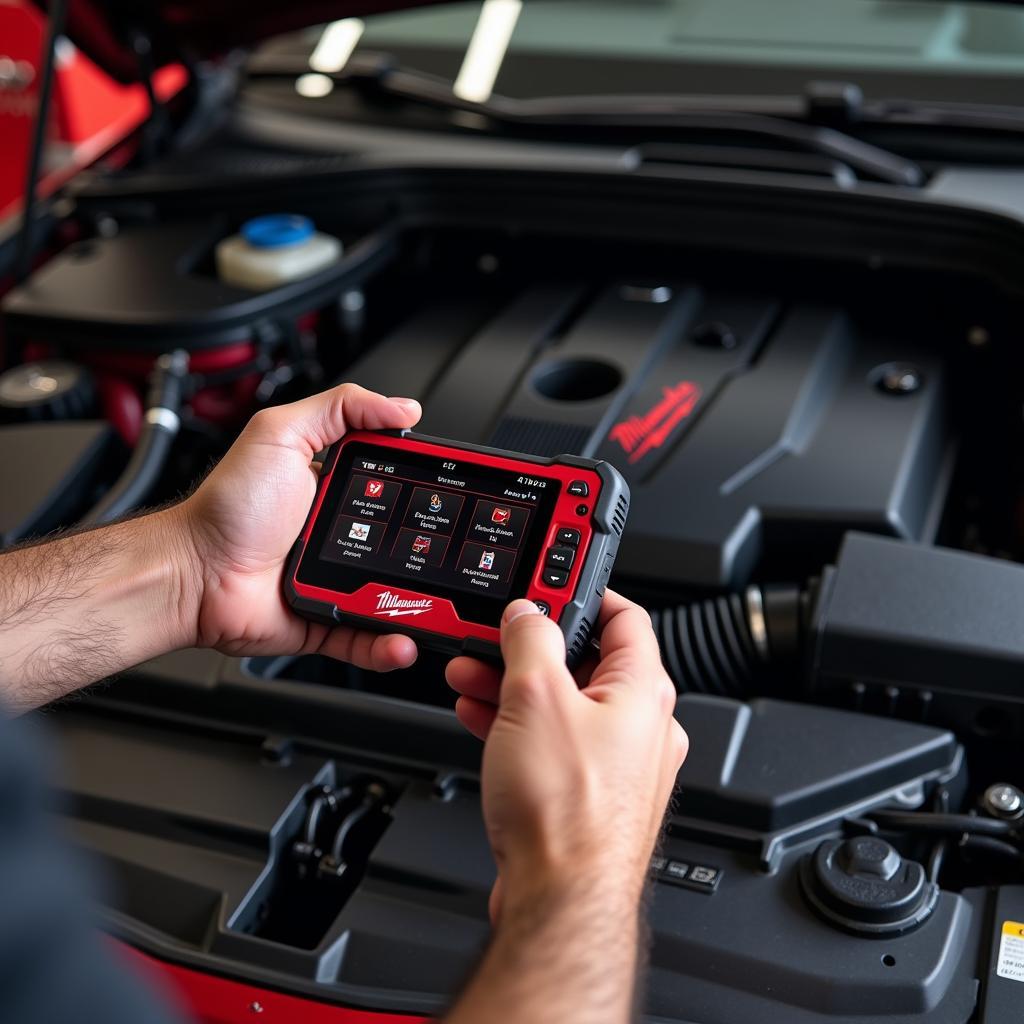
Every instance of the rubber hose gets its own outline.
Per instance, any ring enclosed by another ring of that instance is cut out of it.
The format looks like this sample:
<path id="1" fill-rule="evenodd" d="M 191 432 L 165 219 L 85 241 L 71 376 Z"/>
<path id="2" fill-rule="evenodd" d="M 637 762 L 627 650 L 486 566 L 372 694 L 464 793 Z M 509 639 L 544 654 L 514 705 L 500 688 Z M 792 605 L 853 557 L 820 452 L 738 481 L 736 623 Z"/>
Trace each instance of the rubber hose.
<path id="1" fill-rule="evenodd" d="M 743 598 L 736 593 L 688 604 L 649 611 L 662 654 L 663 662 L 678 691 L 742 697 L 748 694 L 759 670 L 761 658 L 755 643 Z"/>
<path id="2" fill-rule="evenodd" d="M 886 831 L 916 831 L 951 835 L 968 834 L 995 836 L 1012 835 L 1015 830 L 1015 825 L 1006 821 L 963 814 L 885 810 L 876 810 L 867 815 Z"/>
<path id="3" fill-rule="evenodd" d="M 82 520 L 82 525 L 98 525 L 110 522 L 139 507 L 153 489 L 164 469 L 180 425 L 179 415 L 184 381 L 188 366 L 188 354 L 181 350 L 158 357 L 152 373 L 142 431 L 126 467 L 114 485 Z"/>
<path id="4" fill-rule="evenodd" d="M 1018 865 L 1024 864 L 1024 853 L 1019 849 L 1010 843 L 987 836 L 971 835 L 965 835 L 958 844 L 961 849 L 971 852 L 980 852 L 994 854 L 1001 857 L 1015 861 Z"/>

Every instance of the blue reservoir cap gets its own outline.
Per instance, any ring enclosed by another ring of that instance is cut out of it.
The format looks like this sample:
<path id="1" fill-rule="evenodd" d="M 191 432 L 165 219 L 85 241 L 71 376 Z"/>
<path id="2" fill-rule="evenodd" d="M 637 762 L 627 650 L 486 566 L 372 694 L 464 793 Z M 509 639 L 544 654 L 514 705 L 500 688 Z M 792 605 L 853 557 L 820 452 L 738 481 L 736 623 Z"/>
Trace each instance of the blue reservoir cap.
<path id="1" fill-rule="evenodd" d="M 290 214 L 271 214 L 252 219 L 244 223 L 241 228 L 241 235 L 251 246 L 259 248 L 275 248 L 293 245 L 306 241 L 314 234 L 314 223 L 305 216 Z"/>

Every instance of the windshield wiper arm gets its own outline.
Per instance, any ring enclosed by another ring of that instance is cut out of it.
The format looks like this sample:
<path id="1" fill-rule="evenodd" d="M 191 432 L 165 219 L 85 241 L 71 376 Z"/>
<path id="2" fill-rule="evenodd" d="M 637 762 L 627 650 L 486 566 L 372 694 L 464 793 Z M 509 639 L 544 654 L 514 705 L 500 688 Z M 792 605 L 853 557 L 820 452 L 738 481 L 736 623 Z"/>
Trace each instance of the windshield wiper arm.
<path id="1" fill-rule="evenodd" d="M 911 160 L 831 127 L 791 121 L 775 116 L 735 112 L 689 111 L 673 108 L 671 97 L 604 97 L 542 101 L 522 101 L 523 105 L 537 103 L 539 109 L 523 112 L 511 111 L 503 115 L 508 122 L 534 125 L 570 123 L 574 125 L 611 128 L 622 127 L 673 128 L 684 132 L 693 131 L 740 135 L 784 143 L 796 149 L 837 160 L 862 176 L 887 183 L 913 187 L 920 186 L 924 180 L 923 170 Z M 551 104 L 548 109 L 539 108 L 541 103 Z M 520 101 L 503 101 L 515 104 Z"/>
<path id="2" fill-rule="evenodd" d="M 475 115 L 502 127 L 585 127 L 634 130 L 638 128 L 675 129 L 681 132 L 700 132 L 758 138 L 784 144 L 796 150 L 817 154 L 841 162 L 860 177 L 913 188 L 922 184 L 925 175 L 915 162 L 829 126 L 804 123 L 775 115 L 696 108 L 671 96 L 560 96 L 522 100 L 493 94 L 486 102 L 465 101 L 453 93 L 448 79 L 400 67 L 384 54 L 362 54 L 355 56 L 341 72 L 331 76 L 338 85 L 346 84 L 375 95 Z M 253 77 L 297 74 L 298 68 L 293 64 L 258 62 L 249 67 Z"/>

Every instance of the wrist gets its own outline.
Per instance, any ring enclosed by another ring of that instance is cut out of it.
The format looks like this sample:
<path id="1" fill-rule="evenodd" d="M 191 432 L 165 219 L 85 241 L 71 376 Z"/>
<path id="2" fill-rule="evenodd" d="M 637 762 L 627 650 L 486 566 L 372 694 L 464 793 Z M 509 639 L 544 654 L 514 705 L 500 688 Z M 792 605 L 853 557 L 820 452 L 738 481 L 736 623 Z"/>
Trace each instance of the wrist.
<path id="1" fill-rule="evenodd" d="M 637 919 L 648 874 L 648 862 L 639 867 L 635 859 L 614 857 L 605 851 L 581 851 L 573 856 L 555 859 L 543 856 L 523 855 L 520 859 L 508 859 L 501 865 L 502 887 L 502 919 L 508 914 L 532 917 L 570 913 L 589 903 L 599 902 L 605 915 L 618 919 L 624 928 Z"/>
<path id="2" fill-rule="evenodd" d="M 523 895 L 524 899 L 544 899 L 558 892 L 582 886 L 594 885 L 602 889 L 612 886 L 631 900 L 639 900 L 649 873 L 652 850 L 637 840 L 646 833 L 639 822 L 617 821 L 608 813 L 591 810 L 566 820 L 550 821 L 548 815 L 540 815 L 533 828 L 519 828 L 513 842 L 500 844 L 498 856 L 503 882 L 507 891 Z"/>
<path id="3" fill-rule="evenodd" d="M 170 650 L 197 646 L 199 633 L 198 624 L 204 589 L 204 559 L 192 519 L 190 508 L 186 500 L 153 513 L 142 520 L 157 538 L 156 542 L 167 573 L 167 596 L 170 607 L 166 609 L 169 628 L 168 645 Z"/>
<path id="4" fill-rule="evenodd" d="M 501 907 L 488 953 L 473 981 L 449 1019 L 449 1024 L 492 1018 L 494 1005 L 501 1005 L 506 1020 L 534 1024 L 574 1024 L 599 1020 L 615 1024 L 624 1024 L 633 1019 L 638 964 L 641 958 L 640 892 L 631 885 L 625 890 L 612 878 L 595 879 L 589 872 L 599 866 L 595 860 L 578 871 L 537 872 L 531 880 L 511 877 L 503 864 Z"/>
<path id="5" fill-rule="evenodd" d="M 96 605 L 124 627 L 125 651 L 130 663 L 136 663 L 172 650 L 193 646 L 196 640 L 199 602 L 202 591 L 199 561 L 184 510 L 180 503 L 107 528 L 118 560 L 110 565 L 95 593 Z"/>

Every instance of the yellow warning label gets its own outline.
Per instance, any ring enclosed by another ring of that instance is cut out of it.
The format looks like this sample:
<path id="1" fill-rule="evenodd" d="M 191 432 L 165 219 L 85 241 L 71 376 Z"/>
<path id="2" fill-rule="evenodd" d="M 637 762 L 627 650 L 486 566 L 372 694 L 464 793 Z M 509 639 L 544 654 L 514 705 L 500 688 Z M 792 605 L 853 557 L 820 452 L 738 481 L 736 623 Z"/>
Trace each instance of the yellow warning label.
<path id="1" fill-rule="evenodd" d="M 1024 982 L 1024 922 L 1019 922 L 1007 920 L 1003 922 L 997 965 L 997 973 L 999 977 L 1017 981 Z"/>

